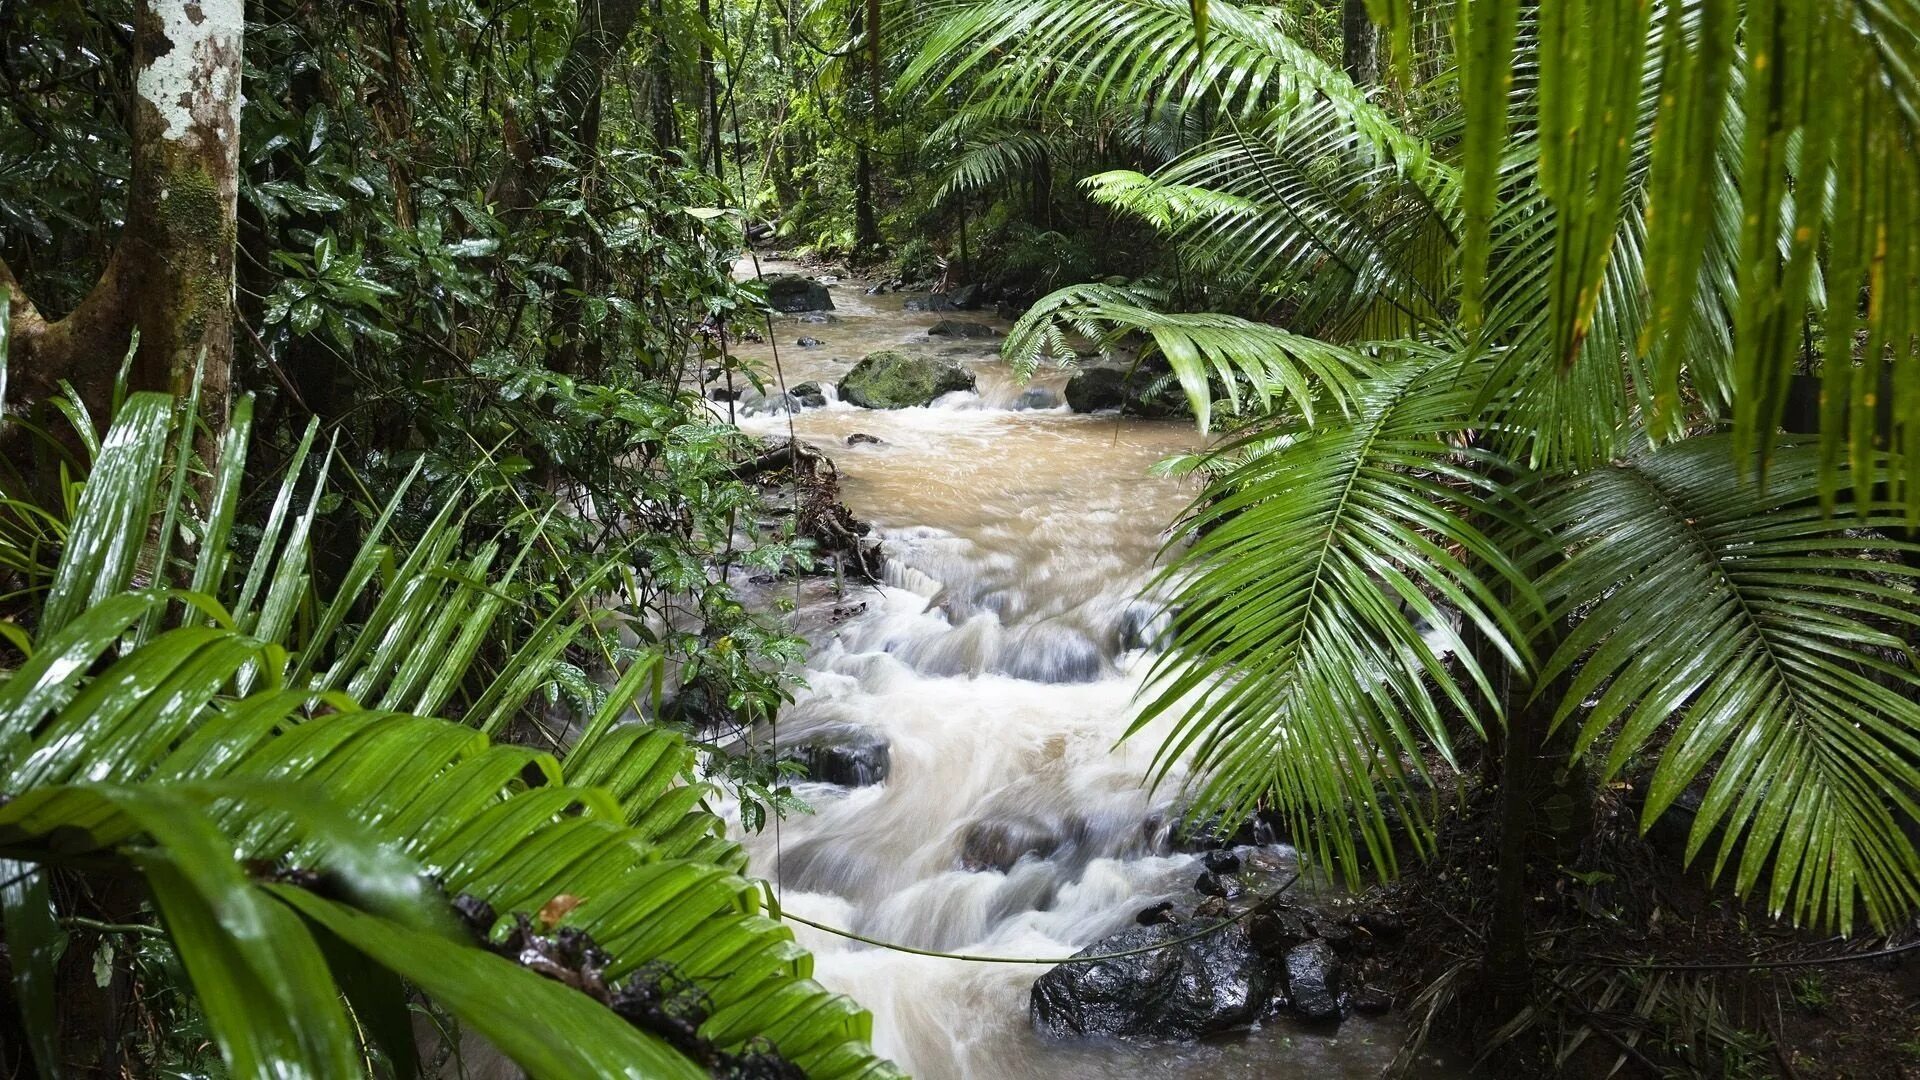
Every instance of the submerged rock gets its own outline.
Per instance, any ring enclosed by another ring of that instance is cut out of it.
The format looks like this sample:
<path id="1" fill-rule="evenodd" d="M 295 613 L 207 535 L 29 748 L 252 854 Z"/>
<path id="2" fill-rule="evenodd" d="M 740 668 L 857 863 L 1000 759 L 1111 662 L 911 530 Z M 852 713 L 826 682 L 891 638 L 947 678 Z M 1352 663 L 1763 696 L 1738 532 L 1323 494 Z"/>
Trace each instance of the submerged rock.
<path id="1" fill-rule="evenodd" d="M 937 322 L 927 330 L 928 337 L 947 337 L 963 339 L 994 338 L 999 336 L 999 331 L 990 325 L 960 320 L 945 319 Z"/>
<path id="2" fill-rule="evenodd" d="M 819 339 L 809 336 L 804 336 L 797 339 L 796 344 L 798 347 L 809 348 L 821 346 L 825 343 Z"/>
<path id="3" fill-rule="evenodd" d="M 1060 832 L 1037 820 L 1019 818 L 978 821 L 969 824 L 961 835 L 959 862 L 963 869 L 975 872 L 990 870 L 1007 871 L 1022 858 L 1029 855 L 1044 859 L 1059 851 L 1067 841 Z"/>
<path id="4" fill-rule="evenodd" d="M 1186 1041 L 1247 1026 L 1260 1017 L 1276 987 L 1274 963 L 1252 946 L 1244 926 L 1235 925 L 1197 939 L 1126 956 L 1056 966 L 1036 981 L 1030 996 L 1030 1015 L 1037 1030 L 1050 1037 L 1108 1037 L 1157 1042 Z M 1172 942 L 1192 929 L 1163 923 L 1131 928 L 1097 942 L 1077 955 L 1098 956 Z"/>
<path id="5" fill-rule="evenodd" d="M 767 275 L 764 279 L 769 304 L 774 310 L 789 313 L 831 310 L 834 306 L 826 284 L 797 274 L 779 273 Z"/>
<path id="6" fill-rule="evenodd" d="M 886 740 L 864 729 L 849 729 L 819 736 L 795 748 L 789 757 L 807 766 L 808 779 L 848 787 L 865 787 L 885 782 L 890 772 L 891 763 L 890 746 Z"/>
<path id="7" fill-rule="evenodd" d="M 895 350 L 883 350 L 868 355 L 840 382 L 840 396 L 851 404 L 872 409 L 894 409 L 925 406 L 948 392 L 974 389 L 976 382 L 974 374 L 952 361 L 933 357 L 915 356 Z"/>
<path id="8" fill-rule="evenodd" d="M 868 445 L 884 445 L 884 440 L 871 434 L 856 432 L 846 436 L 844 441 L 847 446 Z"/>
<path id="9" fill-rule="evenodd" d="M 1015 407 L 1020 410 L 1039 410 L 1056 408 L 1061 402 L 1052 390 L 1044 387 L 1029 387 L 1022 394 Z"/>

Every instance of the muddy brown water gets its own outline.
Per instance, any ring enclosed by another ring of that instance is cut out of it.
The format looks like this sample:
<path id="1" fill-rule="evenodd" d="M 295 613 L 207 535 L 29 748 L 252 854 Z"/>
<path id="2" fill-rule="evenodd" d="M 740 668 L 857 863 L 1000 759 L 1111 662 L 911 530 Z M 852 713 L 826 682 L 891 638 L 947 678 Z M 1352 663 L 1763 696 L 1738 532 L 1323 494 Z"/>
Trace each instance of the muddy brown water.
<path id="1" fill-rule="evenodd" d="M 836 283 L 829 321 L 777 318 L 775 342 L 736 346 L 770 385 L 732 404 L 732 417 L 751 434 L 799 436 L 835 460 L 848 506 L 878 529 L 890 561 L 886 583 L 836 594 L 819 580 L 801 589 L 798 621 L 813 641 L 804 690 L 780 718 L 781 741 L 855 731 L 890 745 L 890 772 L 883 783 L 851 790 L 807 782 L 798 789 L 816 810 L 745 838 L 756 872 L 772 880 L 791 911 L 874 938 L 924 948 L 1002 956 L 1065 957 L 1130 924 L 1137 910 L 1166 898 L 1191 906 L 1197 859 L 1167 852 L 1162 823 L 1171 816 L 1178 784 L 1145 785 L 1159 733 L 1122 740 L 1146 666 L 1156 554 L 1192 491 L 1189 481 L 1152 476 L 1153 463 L 1200 444 L 1191 425 L 1073 414 L 1059 404 L 1062 372 L 1021 387 L 998 357 L 998 339 L 929 340 L 925 330 L 942 318 L 1008 327 L 984 313 L 906 311 L 925 294 L 865 295 L 862 281 Z M 1045 968 L 920 957 L 856 943 L 795 924 L 816 959 L 816 978 L 873 1010 L 875 1047 L 924 1080 L 1334 1078 L 1379 1076 L 1404 1034 L 1397 1020 L 1350 1019 L 1333 1032 L 1276 1020 L 1248 1034 L 1176 1047 L 1043 1040 L 1028 1022 L 1028 989 Z M 949 356 L 977 373 L 980 390 L 953 394 L 926 408 L 874 412 L 838 402 L 793 413 L 778 409 L 780 386 L 836 382 L 868 351 L 899 347 Z M 967 869 L 969 840 L 998 831 L 1036 849 L 1004 869 Z M 1264 858 L 1286 866 L 1294 853 L 1276 846 Z M 797 268 L 763 260 L 765 273 Z"/>

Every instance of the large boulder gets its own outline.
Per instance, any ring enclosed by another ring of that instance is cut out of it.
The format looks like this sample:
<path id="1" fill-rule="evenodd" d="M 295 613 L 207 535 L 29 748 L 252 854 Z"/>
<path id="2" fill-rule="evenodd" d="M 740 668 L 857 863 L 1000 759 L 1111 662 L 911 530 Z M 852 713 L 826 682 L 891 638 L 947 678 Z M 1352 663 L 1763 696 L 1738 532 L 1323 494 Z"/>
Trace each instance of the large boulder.
<path id="1" fill-rule="evenodd" d="M 1158 419 L 1191 417 L 1191 408 L 1183 389 L 1171 376 L 1171 369 L 1164 360 L 1156 357 L 1130 366 L 1101 365 L 1084 367 L 1070 379 L 1065 389 L 1066 404 L 1075 412 L 1087 413 L 1117 409 L 1126 415 Z"/>
<path id="2" fill-rule="evenodd" d="M 917 356 L 894 350 L 882 350 L 868 355 L 845 376 L 839 385 L 841 399 L 858 406 L 875 409 L 894 409 L 925 406 L 948 392 L 974 389 L 976 381 L 974 374 L 952 361 L 933 357 Z"/>
<path id="3" fill-rule="evenodd" d="M 1009 871 L 1020 859 L 1030 855 L 1045 860 L 1072 842 L 1073 836 L 1063 834 L 1080 822 L 1069 822 L 1066 829 L 1055 828 L 1032 817 L 982 819 L 970 823 L 961 834 L 959 861 L 963 869 L 975 872 L 991 870 Z"/>
<path id="4" fill-rule="evenodd" d="M 1194 940 L 1124 956 L 1053 967 L 1035 983 L 1030 998 L 1030 1015 L 1038 1031 L 1050 1037 L 1110 1037 L 1153 1042 L 1187 1041 L 1247 1026 L 1259 1018 L 1278 986 L 1274 961 L 1254 947 L 1243 924 L 1237 924 Z M 1192 934 L 1192 926 L 1164 923 L 1133 927 L 1099 941 L 1078 955 L 1092 956 L 1126 952 L 1168 942 Z"/>
<path id="5" fill-rule="evenodd" d="M 769 305 L 776 311 L 791 313 L 831 310 L 834 305 L 826 285 L 801 275 L 788 273 L 777 273 L 764 277 Z"/>

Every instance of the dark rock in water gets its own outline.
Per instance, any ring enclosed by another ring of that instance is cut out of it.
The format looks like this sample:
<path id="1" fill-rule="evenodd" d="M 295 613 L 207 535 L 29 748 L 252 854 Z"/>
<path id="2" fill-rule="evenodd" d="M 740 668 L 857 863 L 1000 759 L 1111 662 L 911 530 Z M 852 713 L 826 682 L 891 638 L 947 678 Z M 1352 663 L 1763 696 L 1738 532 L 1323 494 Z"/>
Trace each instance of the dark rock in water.
<path id="1" fill-rule="evenodd" d="M 885 781 L 890 772 L 890 746 L 887 741 L 865 730 L 852 729 L 821 736 L 795 748 L 789 756 L 807 766 L 808 779 L 848 787 L 870 786 Z"/>
<path id="2" fill-rule="evenodd" d="M 1076 412 L 1095 412 L 1118 408 L 1123 414 L 1153 419 L 1179 418 L 1191 415 L 1191 409 L 1183 390 L 1171 376 L 1171 370 L 1162 359 L 1156 358 L 1126 367 L 1104 365 L 1084 367 L 1069 380 L 1065 393 L 1067 404 Z"/>
<path id="3" fill-rule="evenodd" d="M 1075 413 L 1089 413 L 1121 408 L 1126 399 L 1126 379 L 1124 373 L 1111 367 L 1084 368 L 1070 379 L 1065 389 L 1065 400 Z"/>
<path id="4" fill-rule="evenodd" d="M 975 284 L 969 284 L 960 288 L 951 294 L 951 303 L 954 308 L 962 310 L 977 310 L 982 306 L 983 298 L 983 291 L 982 286 Z"/>
<path id="5" fill-rule="evenodd" d="M 1208 896 L 1195 906 L 1193 914 L 1196 919 L 1219 921 L 1230 917 L 1233 913 L 1232 906 L 1225 897 L 1215 896 Z"/>
<path id="6" fill-rule="evenodd" d="M 777 311 L 789 313 L 830 310 L 834 305 L 826 285 L 798 274 L 779 273 L 765 276 L 764 281 L 770 306 Z"/>
<path id="7" fill-rule="evenodd" d="M 1302 943 L 1312 939 L 1312 930 L 1308 919 L 1297 910 L 1284 904 L 1265 904 L 1254 912 L 1247 921 L 1249 934 L 1256 947 L 1269 956 L 1280 958 Z"/>
<path id="8" fill-rule="evenodd" d="M 1207 870 L 1216 874 L 1230 874 L 1238 872 L 1242 866 L 1242 859 L 1237 853 L 1226 849 L 1218 849 L 1203 853 L 1202 862 Z"/>
<path id="9" fill-rule="evenodd" d="M 890 290 L 886 283 L 876 283 L 865 290 L 865 295 L 886 295 Z"/>
<path id="10" fill-rule="evenodd" d="M 961 837 L 960 864 L 967 871 L 1008 870 L 1024 856 L 1031 855 L 1044 859 L 1059 850 L 1064 842 L 1059 833 L 1038 821 L 1023 818 L 972 822 L 968 825 Z"/>
<path id="11" fill-rule="evenodd" d="M 1121 652 L 1147 649 L 1163 652 L 1171 633 L 1170 621 L 1162 618 L 1165 611 L 1161 605 L 1140 602 L 1129 605 L 1122 615 L 1118 632 L 1118 642 Z"/>
<path id="12" fill-rule="evenodd" d="M 841 397 L 852 404 L 866 408 L 895 409 L 929 405 L 945 393 L 975 388 L 975 375 L 954 362 L 933 357 L 917 356 L 893 350 L 883 350 L 868 355 L 843 378 L 840 384 Z"/>
<path id="13" fill-rule="evenodd" d="M 736 389 L 729 389 L 722 387 L 716 387 L 709 390 L 708 397 L 712 400 L 720 402 L 729 401 L 736 401 L 741 398 L 742 392 Z"/>
<path id="14" fill-rule="evenodd" d="M 1015 408 L 1022 410 L 1039 410 L 1055 408 L 1061 403 L 1054 392 L 1044 387 L 1031 387 L 1024 391 Z"/>
<path id="15" fill-rule="evenodd" d="M 819 339 L 808 336 L 804 336 L 796 340 L 796 346 L 804 348 L 808 348 L 821 346 L 825 343 Z"/>
<path id="16" fill-rule="evenodd" d="M 829 313 L 817 311 L 812 311 L 797 315 L 797 321 L 808 324 L 824 325 L 838 322 L 838 317 Z"/>
<path id="17" fill-rule="evenodd" d="M 1195 881 L 1194 889 L 1204 895 L 1225 898 L 1239 897 L 1242 891 L 1238 882 L 1230 877 L 1217 874 L 1212 871 L 1203 871 Z"/>
<path id="18" fill-rule="evenodd" d="M 1347 1003 L 1352 1010 L 1367 1015 L 1381 1015 L 1390 1011 L 1393 1006 L 1392 996 L 1384 991 L 1372 987 L 1364 986 L 1349 993 Z"/>
<path id="19" fill-rule="evenodd" d="M 1030 995 L 1030 1014 L 1037 1031 L 1051 1037 L 1110 1037 L 1161 1042 L 1190 1040 L 1247 1026 L 1259 1018 L 1276 984 L 1273 962 L 1254 949 L 1243 926 L 1235 925 L 1191 941 L 1126 956 L 1053 967 L 1036 982 Z M 1134 927 L 1094 943 L 1078 955 L 1095 956 L 1164 944 L 1184 935 L 1185 929 L 1171 924 Z"/>
<path id="20" fill-rule="evenodd" d="M 856 432 L 845 436 L 845 444 L 849 446 L 864 445 L 884 445 L 884 441 L 878 437 L 870 434 Z"/>
<path id="21" fill-rule="evenodd" d="M 1341 986 L 1343 966 L 1330 945 L 1323 941 L 1313 940 L 1300 945 L 1288 952 L 1285 961 L 1286 987 L 1288 1007 L 1304 1019 L 1321 1021 L 1338 1019 L 1341 1015 Z"/>
<path id="22" fill-rule="evenodd" d="M 1172 901 L 1164 901 L 1159 904 L 1143 909 L 1136 914 L 1135 919 L 1136 923 L 1143 926 L 1149 926 L 1175 922 L 1175 916 L 1173 912 L 1174 905 Z"/>
<path id="23" fill-rule="evenodd" d="M 999 331 L 990 325 L 959 320 L 945 319 L 935 323 L 926 333 L 931 337 L 948 337 L 966 339 L 991 338 L 999 337 Z"/>
<path id="24" fill-rule="evenodd" d="M 815 408 L 823 407 L 828 403 L 819 383 L 809 381 L 796 385 L 790 389 L 789 394 L 798 404 L 804 407 Z"/>

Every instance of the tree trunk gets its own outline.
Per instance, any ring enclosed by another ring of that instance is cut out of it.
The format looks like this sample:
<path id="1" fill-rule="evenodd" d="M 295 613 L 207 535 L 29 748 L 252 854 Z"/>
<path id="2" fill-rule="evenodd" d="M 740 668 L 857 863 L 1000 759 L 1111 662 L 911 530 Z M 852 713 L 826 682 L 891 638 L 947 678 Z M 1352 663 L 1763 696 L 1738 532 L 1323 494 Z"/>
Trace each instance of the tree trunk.
<path id="1" fill-rule="evenodd" d="M 876 127 L 876 115 L 879 107 L 878 86 L 878 22 L 871 25 L 875 35 L 862 51 L 868 62 L 866 86 L 862 87 L 857 83 L 849 87 L 849 96 L 857 100 L 864 95 L 866 99 L 856 131 L 855 222 L 854 247 L 856 254 L 877 254 L 885 245 L 877 222 L 871 153 L 869 142 Z M 870 11 L 878 9 L 864 0 L 850 0 L 850 41 L 858 42 L 868 31 Z"/>
<path id="2" fill-rule="evenodd" d="M 708 164 L 716 178 L 724 179 L 723 158 L 721 147 L 721 121 L 716 62 L 708 37 L 702 37 L 699 49 L 699 67 L 702 85 L 701 146 L 701 160 Z M 698 11 L 702 26 L 711 34 L 713 29 L 710 0 L 699 0 Z"/>
<path id="3" fill-rule="evenodd" d="M 673 79 L 670 47 L 665 26 L 664 0 L 652 0 L 651 13 L 654 26 L 654 43 L 649 65 L 651 88 L 651 120 L 656 150 L 664 156 L 669 149 L 680 145 L 680 137 L 674 110 Z"/>
<path id="4" fill-rule="evenodd" d="M 1342 23 L 1343 67 L 1353 82 L 1360 87 L 1371 86 L 1379 81 L 1378 32 L 1367 11 L 1366 0 L 1343 0 Z"/>
<path id="5" fill-rule="evenodd" d="M 131 375 L 132 388 L 185 393 L 199 368 L 202 412 L 216 431 L 225 423 L 229 390 L 244 9 L 243 0 L 141 0 L 135 16 L 133 115 L 129 117 L 132 162 L 125 224 L 104 273 L 73 312 L 56 322 L 42 318 L 9 270 L 0 265 L 0 286 L 8 290 L 14 325 L 15 405 L 29 405 L 53 392 L 62 378 L 72 381 L 96 416 L 104 417 L 114 377 L 136 326 L 141 336 Z"/>

